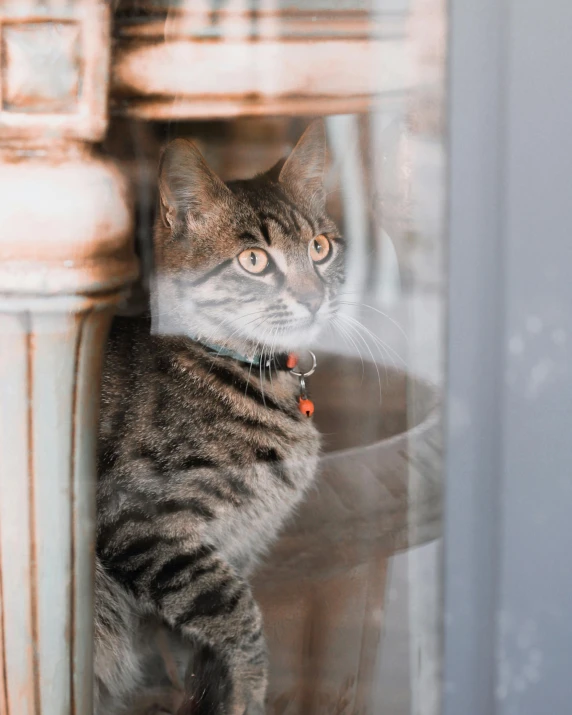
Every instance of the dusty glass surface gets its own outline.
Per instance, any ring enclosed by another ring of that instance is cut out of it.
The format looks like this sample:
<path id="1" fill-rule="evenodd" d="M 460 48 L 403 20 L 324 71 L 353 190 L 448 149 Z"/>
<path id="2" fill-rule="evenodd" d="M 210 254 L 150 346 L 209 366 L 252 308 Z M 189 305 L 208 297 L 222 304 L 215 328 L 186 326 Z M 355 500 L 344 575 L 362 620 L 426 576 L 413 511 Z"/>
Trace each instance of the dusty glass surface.
<path id="1" fill-rule="evenodd" d="M 572 4 L 524 2 L 417 0 L 11 0 L 0 4 L 0 709 L 1 715 L 455 715 L 568 711 L 571 698 L 569 617 L 570 469 L 570 234 L 571 104 L 561 79 L 571 75 Z M 448 268 L 444 268 L 446 203 Z"/>
<path id="2" fill-rule="evenodd" d="M 137 242 L 145 276 L 122 311 L 126 316 L 140 313 L 157 285 L 151 246 L 157 197 L 157 166 L 162 147 L 177 137 L 195 141 L 211 170 L 225 182 L 249 178 L 268 169 L 289 153 L 314 118 L 324 116 L 329 159 L 324 177 L 328 211 L 344 240 L 346 274 L 331 316 L 310 340 L 291 344 L 303 366 L 309 365 L 307 348 L 317 354 L 317 369 L 307 380 L 307 392 L 315 406 L 314 420 L 324 440 L 316 480 L 249 578 L 263 614 L 270 661 L 267 712 L 277 715 L 436 715 L 440 712 L 441 674 L 441 505 L 442 497 L 441 394 L 443 377 L 444 123 L 445 4 L 440 0 L 345 2 L 322 1 L 309 4 L 260 2 L 255 13 L 245 15 L 242 3 L 216 3 L 216 13 L 191 12 L 186 4 L 154 6 L 155 20 L 166 21 L 164 41 L 211 37 L 222 38 L 221 53 L 238 64 L 210 64 L 207 55 L 197 54 L 204 76 L 191 80 L 180 93 L 176 88 L 188 66 L 178 66 L 172 96 L 129 105 L 128 116 L 113 120 L 105 150 L 120 159 L 132 182 L 137 200 Z M 162 304 L 151 299 L 154 333 L 191 336 L 168 291 Z M 136 35 L 150 18 L 120 2 L 122 33 Z M 257 352 L 291 352 L 278 331 L 261 335 Z M 252 61 L 253 41 L 274 45 L 275 51 Z M 208 82 L 225 88 L 226 96 L 200 94 Z M 148 699 L 132 704 L 130 712 L 148 712 Z M 269 375 L 264 385 L 269 397 L 274 389 Z M 218 355 L 227 344 L 213 338 Z M 173 689 L 181 688 L 180 676 L 172 676 Z M 328 54 L 328 43 L 335 42 L 334 53 Z"/>

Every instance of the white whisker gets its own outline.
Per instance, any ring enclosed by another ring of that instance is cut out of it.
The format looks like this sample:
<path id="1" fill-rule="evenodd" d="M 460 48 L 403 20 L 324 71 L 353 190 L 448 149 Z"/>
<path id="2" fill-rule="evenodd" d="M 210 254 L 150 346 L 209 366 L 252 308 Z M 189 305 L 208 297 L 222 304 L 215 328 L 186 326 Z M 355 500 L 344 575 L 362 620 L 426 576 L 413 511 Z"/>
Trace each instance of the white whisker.
<path id="1" fill-rule="evenodd" d="M 409 338 L 402 327 L 398 322 L 382 311 L 375 307 L 361 302 L 349 301 L 345 301 L 337 300 L 338 303 L 344 305 L 349 305 L 363 307 L 367 308 L 377 313 L 391 322 L 399 330 L 406 340 L 410 339 Z M 340 292 L 339 296 L 345 295 L 349 295 L 350 293 L 345 294 Z"/>
<path id="2" fill-rule="evenodd" d="M 270 381 L 272 389 L 273 394 L 275 395 L 274 384 L 273 386 L 272 368 L 272 364 L 274 357 L 274 347 L 276 338 L 278 334 L 279 326 L 276 326 L 272 334 L 271 339 L 272 341 L 270 351 L 270 359 L 269 357 L 270 364 L 269 371 L 270 377 Z"/>
<path id="3" fill-rule="evenodd" d="M 348 329 L 352 330 L 365 345 L 372 359 L 378 377 L 378 381 L 380 396 L 380 403 L 382 400 L 382 391 L 381 380 L 378 366 L 377 362 L 369 345 L 365 339 L 360 333 L 357 328 L 351 325 L 348 325 Z M 388 379 L 387 376 L 387 369 L 384 363 L 386 379 L 386 383 Z M 349 316 L 339 316 L 346 318 Z"/>
<path id="4" fill-rule="evenodd" d="M 357 352 L 361 362 L 362 368 L 362 375 L 361 380 L 362 384 L 365 374 L 365 367 L 363 358 L 360 351 L 359 347 L 355 341 L 349 333 L 336 319 L 335 323 L 338 329 L 341 333 L 346 335 L 347 338 L 351 343 Z M 338 320 L 341 316 L 337 316 Z"/>
<path id="5" fill-rule="evenodd" d="M 251 362 L 248 374 L 247 380 L 247 384 L 245 390 L 245 396 L 246 396 L 248 389 L 249 384 L 251 375 L 252 373 L 252 369 L 253 363 Z M 254 355 L 256 355 L 256 353 L 260 344 L 260 340 L 259 340 L 256 345 L 254 351 Z M 267 317 L 261 324 L 257 326 L 257 328 L 265 322 L 265 320 L 269 319 Z"/>
<path id="6" fill-rule="evenodd" d="M 377 336 L 358 320 L 350 316 L 339 316 L 350 321 L 366 332 L 378 347 L 381 351 L 382 348 L 391 361 L 394 368 L 397 369 L 397 366 L 391 354 L 392 353 L 400 360 L 405 368 L 407 364 L 403 357 L 391 346 L 386 343 Z"/>

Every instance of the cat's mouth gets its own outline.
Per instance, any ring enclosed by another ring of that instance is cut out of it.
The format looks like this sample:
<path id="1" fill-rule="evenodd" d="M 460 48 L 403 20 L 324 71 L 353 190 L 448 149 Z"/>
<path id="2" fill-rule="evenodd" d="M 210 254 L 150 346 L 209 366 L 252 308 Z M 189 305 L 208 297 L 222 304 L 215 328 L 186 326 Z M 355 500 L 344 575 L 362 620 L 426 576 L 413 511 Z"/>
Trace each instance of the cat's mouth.
<path id="1" fill-rule="evenodd" d="M 302 330 L 310 327 L 315 324 L 317 324 L 319 319 L 314 315 L 307 318 L 293 320 L 283 323 L 281 327 L 285 330 Z"/>
<path id="2" fill-rule="evenodd" d="M 269 342 L 274 346 L 274 349 L 280 349 L 288 352 L 301 349 L 308 348 L 314 341 L 324 327 L 324 322 L 317 316 L 313 316 L 303 319 L 289 322 L 281 325 L 279 329 L 275 331 Z"/>
<path id="3" fill-rule="evenodd" d="M 281 316 L 264 310 L 260 310 L 238 317 L 229 313 L 222 321 L 219 314 L 215 317 L 199 312 L 193 315 L 194 323 L 188 333 L 205 337 L 207 342 L 221 345 L 242 352 L 246 349 L 255 352 L 290 352 L 310 348 L 326 326 L 330 317 L 330 312 L 318 312 L 314 314 Z M 202 317 L 201 322 L 197 321 L 197 317 Z"/>

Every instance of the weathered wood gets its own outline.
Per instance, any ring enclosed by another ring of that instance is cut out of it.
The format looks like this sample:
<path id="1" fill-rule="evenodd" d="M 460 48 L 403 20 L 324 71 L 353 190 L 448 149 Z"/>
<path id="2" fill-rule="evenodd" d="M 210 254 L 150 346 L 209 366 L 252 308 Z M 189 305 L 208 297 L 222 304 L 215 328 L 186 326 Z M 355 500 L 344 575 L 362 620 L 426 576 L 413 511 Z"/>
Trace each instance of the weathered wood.
<path id="1" fill-rule="evenodd" d="M 28 0 L 9 0 L 0 6 L 0 34 L 2 45 L 2 59 L 0 119 L 0 136 L 3 141 L 11 137 L 36 140 L 50 132 L 53 139 L 58 138 L 98 141 L 105 133 L 110 48 L 109 39 L 109 5 L 99 0 L 81 0 L 77 2 L 44 2 Z"/>
<path id="2" fill-rule="evenodd" d="M 109 301 L 83 299 L 47 301 L 28 299 L 17 307 L 10 298 L 0 301 L 0 529 L 2 588 L 2 703 L 0 709 L 3 715 L 55 715 L 90 712 L 92 673 L 93 536 L 95 520 L 94 465 L 98 399 L 97 385 L 102 348 L 110 316 Z"/>
<path id="3" fill-rule="evenodd" d="M 386 18 L 363 10 L 310 12 L 303 10 L 278 10 L 268 1 L 257 11 L 243 9 L 240 3 L 230 3 L 216 12 L 208 12 L 194 3 L 173 3 L 169 9 L 164 2 L 138 3 L 139 11 L 145 10 L 146 15 L 133 19 L 128 12 L 131 3 L 122 3 L 124 13 L 115 24 L 116 43 L 112 77 L 113 112 L 147 119 L 192 118 L 237 116 L 331 114 L 362 112 L 374 107 L 381 98 L 407 92 L 409 86 L 408 65 L 404 37 L 404 18 L 394 14 Z M 382 46 L 385 63 L 380 69 L 378 61 Z"/>
<path id="4" fill-rule="evenodd" d="M 1 68 L 0 73 L 0 431 L 0 715 L 88 715 L 92 709 L 93 553 L 95 514 L 95 452 L 101 356 L 110 316 L 127 283 L 137 275 L 131 244 L 131 217 L 125 181 L 115 166 L 94 156 L 87 142 L 102 139 L 106 126 L 109 43 L 109 13 L 107 3 L 94 0 L 73 2 L 6 2 L 0 9 Z"/>

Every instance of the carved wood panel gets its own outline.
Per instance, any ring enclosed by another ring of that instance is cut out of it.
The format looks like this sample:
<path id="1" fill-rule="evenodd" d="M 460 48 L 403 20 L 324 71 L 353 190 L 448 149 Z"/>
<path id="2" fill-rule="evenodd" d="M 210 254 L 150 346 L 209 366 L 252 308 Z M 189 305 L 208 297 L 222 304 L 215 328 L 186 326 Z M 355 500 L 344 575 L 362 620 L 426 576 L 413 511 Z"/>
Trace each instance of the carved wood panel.
<path id="1" fill-rule="evenodd" d="M 60 138 L 96 141 L 103 137 L 107 121 L 107 104 L 109 65 L 109 8 L 106 3 L 88 0 L 83 2 L 31 3 L 8 3 L 0 9 L 0 139 L 25 138 L 36 139 L 47 131 L 51 139 Z"/>

